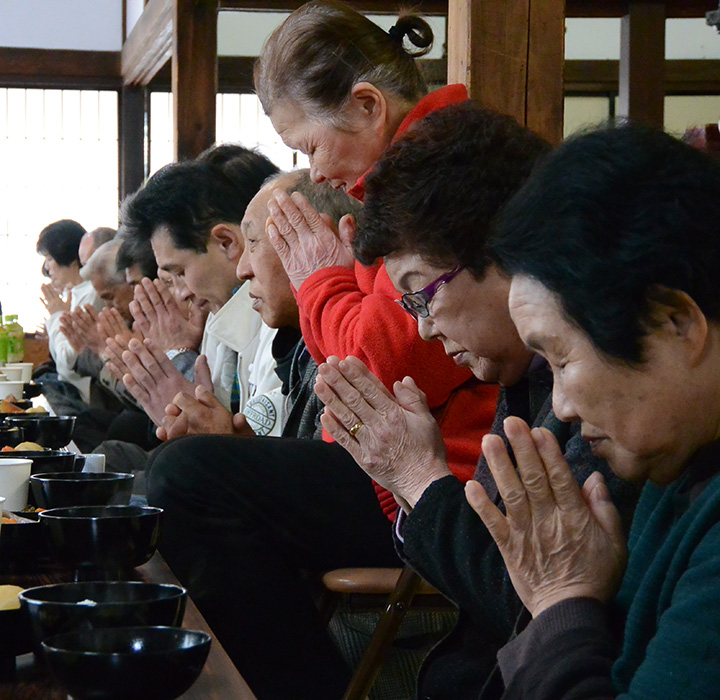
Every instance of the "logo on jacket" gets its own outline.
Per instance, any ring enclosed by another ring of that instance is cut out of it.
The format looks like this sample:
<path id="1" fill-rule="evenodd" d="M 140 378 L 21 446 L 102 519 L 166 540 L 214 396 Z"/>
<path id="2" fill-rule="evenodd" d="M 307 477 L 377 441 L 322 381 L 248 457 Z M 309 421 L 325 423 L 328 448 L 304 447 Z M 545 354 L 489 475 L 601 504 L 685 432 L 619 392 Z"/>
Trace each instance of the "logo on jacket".
<path id="1" fill-rule="evenodd" d="M 252 399 L 247 403 L 243 412 L 250 426 L 258 436 L 265 436 L 271 433 L 277 421 L 277 412 L 275 406 L 267 396 L 262 395 Z"/>

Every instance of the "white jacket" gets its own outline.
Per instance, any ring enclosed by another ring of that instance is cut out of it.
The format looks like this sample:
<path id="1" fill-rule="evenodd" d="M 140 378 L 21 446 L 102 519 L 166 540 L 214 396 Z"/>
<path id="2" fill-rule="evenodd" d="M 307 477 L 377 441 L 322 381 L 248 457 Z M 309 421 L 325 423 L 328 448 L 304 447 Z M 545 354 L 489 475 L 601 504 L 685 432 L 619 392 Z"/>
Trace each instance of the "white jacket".
<path id="1" fill-rule="evenodd" d="M 232 389 L 237 375 L 239 392 L 239 406 L 244 407 L 255 399 L 260 400 L 260 395 L 279 398 L 268 398 L 276 413 L 276 419 L 272 425 L 269 418 L 263 418 L 261 403 L 247 415 L 249 424 L 259 435 L 279 435 L 282 424 L 282 399 L 280 395 L 281 383 L 274 370 L 275 362 L 271 352 L 272 340 L 276 332 L 264 325 L 258 313 L 253 310 L 246 285 L 237 290 L 231 299 L 216 313 L 208 316 L 200 352 L 207 356 L 212 378 L 215 394 L 224 406 L 230 410 Z"/>
<path id="2" fill-rule="evenodd" d="M 89 402 L 91 377 L 81 377 L 74 369 L 78 356 L 60 329 L 60 318 L 63 312 L 56 312 L 50 316 L 45 323 L 46 330 L 48 337 L 50 354 L 55 362 L 59 378 L 72 384 L 77 387 L 83 401 Z M 100 299 L 90 281 L 88 280 L 77 285 L 71 289 L 71 311 L 78 307 L 90 304 L 98 311 L 103 308 L 104 302 Z"/>

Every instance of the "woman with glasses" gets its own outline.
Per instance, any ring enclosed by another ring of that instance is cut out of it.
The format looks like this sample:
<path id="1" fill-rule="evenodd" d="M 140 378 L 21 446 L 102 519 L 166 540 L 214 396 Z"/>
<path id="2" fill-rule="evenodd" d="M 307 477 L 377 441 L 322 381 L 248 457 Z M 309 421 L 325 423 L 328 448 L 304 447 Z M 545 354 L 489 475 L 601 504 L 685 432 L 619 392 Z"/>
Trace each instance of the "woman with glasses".
<path id="1" fill-rule="evenodd" d="M 551 410 L 552 374 L 546 363 L 522 342 L 508 312 L 509 279 L 489 258 L 487 243 L 498 211 L 527 178 L 537 159 L 548 150 L 542 140 L 510 119 L 468 103 L 447 107 L 428 116 L 388 150 L 366 181 L 366 202 L 354 243 L 356 255 L 367 262 L 383 256 L 389 276 L 401 295 L 400 304 L 417 321 L 419 334 L 427 341 L 439 341 L 456 364 L 470 368 L 478 379 L 502 386 L 492 432 L 504 437 L 503 420 L 510 415 L 522 417 L 528 424 L 549 428 L 561 444 L 576 480 L 581 483 L 596 469 L 603 471 L 627 521 L 635 501 L 635 489 L 625 487 L 590 450 L 580 437 L 578 424 L 562 424 Z M 496 652 L 509 640 L 524 608 L 513 591 L 496 545 L 467 502 L 462 485 L 450 475 L 437 425 L 414 381 L 408 378 L 395 384 L 392 397 L 358 358 L 333 358 L 320 368 L 316 392 L 327 405 L 322 424 L 374 479 L 389 489 L 403 505 L 403 513 L 396 524 L 397 546 L 403 557 L 426 579 L 458 604 L 461 617 L 453 633 L 431 653 L 419 675 L 418 697 L 477 699 L 483 686 L 495 687 Z M 481 458 L 475 477 L 498 500 L 486 462 Z M 415 189 L 405 186 L 411 173 L 419 184 Z"/>

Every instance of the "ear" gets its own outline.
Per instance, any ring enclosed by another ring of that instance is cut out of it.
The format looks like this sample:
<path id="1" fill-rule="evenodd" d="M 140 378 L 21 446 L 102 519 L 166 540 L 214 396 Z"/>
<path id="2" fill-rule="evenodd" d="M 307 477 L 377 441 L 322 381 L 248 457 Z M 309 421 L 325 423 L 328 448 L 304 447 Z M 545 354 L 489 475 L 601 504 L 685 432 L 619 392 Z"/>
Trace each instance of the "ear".
<path id="1" fill-rule="evenodd" d="M 367 127 L 383 128 L 388 118 L 388 105 L 384 94 L 375 86 L 367 82 L 361 82 L 354 85 L 351 91 L 351 99 L 348 107 L 352 123 Z"/>
<path id="2" fill-rule="evenodd" d="M 653 318 L 669 333 L 682 343 L 691 365 L 697 364 L 703 357 L 707 348 L 709 330 L 707 318 L 693 298 L 683 291 L 674 289 L 660 289 L 652 296 L 656 298 Z"/>
<path id="3" fill-rule="evenodd" d="M 214 225 L 210 232 L 210 242 L 215 243 L 231 262 L 237 263 L 244 249 L 244 244 L 239 225 L 224 223 Z"/>

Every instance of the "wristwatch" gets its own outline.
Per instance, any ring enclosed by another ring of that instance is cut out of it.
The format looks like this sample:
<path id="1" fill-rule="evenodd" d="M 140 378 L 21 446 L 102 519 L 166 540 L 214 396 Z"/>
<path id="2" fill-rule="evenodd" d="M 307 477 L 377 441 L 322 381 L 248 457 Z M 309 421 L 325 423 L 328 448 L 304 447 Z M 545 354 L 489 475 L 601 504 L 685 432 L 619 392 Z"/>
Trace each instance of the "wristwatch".
<path id="1" fill-rule="evenodd" d="M 180 348 L 175 348 L 167 350 L 165 354 L 169 360 L 173 360 L 177 355 L 187 352 L 191 351 L 193 349 L 186 347 L 182 347 Z"/>

